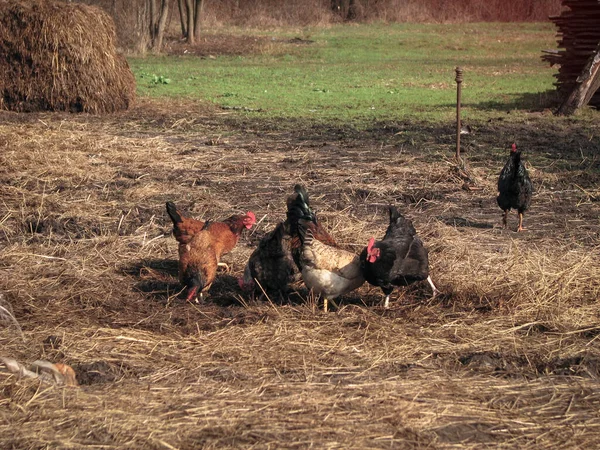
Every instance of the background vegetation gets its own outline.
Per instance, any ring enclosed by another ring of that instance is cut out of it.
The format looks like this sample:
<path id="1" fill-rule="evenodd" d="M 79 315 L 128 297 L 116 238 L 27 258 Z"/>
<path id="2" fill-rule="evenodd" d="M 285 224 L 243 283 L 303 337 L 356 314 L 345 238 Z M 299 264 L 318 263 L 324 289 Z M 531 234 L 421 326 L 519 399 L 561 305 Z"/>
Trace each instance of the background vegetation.
<path id="1" fill-rule="evenodd" d="M 374 121 L 406 118 L 445 121 L 453 119 L 456 100 L 455 67 L 459 65 L 464 69 L 463 103 L 465 120 L 487 119 L 498 114 L 521 109 L 543 109 L 554 100 L 553 75 L 556 71 L 540 60 L 540 49 L 552 47 L 554 38 L 552 24 L 438 24 L 430 25 L 408 24 L 374 24 L 352 26 L 312 27 L 301 30 L 280 29 L 269 32 L 249 32 L 239 29 L 228 29 L 227 35 L 208 33 L 196 48 L 173 48 L 174 55 L 128 59 L 137 78 L 138 94 L 142 96 L 194 98 L 208 100 L 224 109 L 237 111 L 249 117 L 274 120 L 281 118 L 308 121 L 336 121 L 363 127 Z"/>
<path id="2" fill-rule="evenodd" d="M 235 26 L 261 29 L 285 27 L 325 26 L 342 22 L 426 23 L 505 22 L 546 21 L 549 15 L 558 14 L 561 9 L 561 0 L 468 0 L 464 1 L 442 0 L 221 0 L 205 0 L 197 2 L 201 11 L 198 33 L 202 34 L 206 29 Z M 153 47 L 156 28 L 161 21 L 159 17 L 164 10 L 164 24 L 166 33 L 181 37 L 185 32 L 180 25 L 180 0 L 134 0 L 128 1 L 106 0 L 78 0 L 102 7 L 113 16 L 121 44 L 125 49 L 141 52 Z"/>

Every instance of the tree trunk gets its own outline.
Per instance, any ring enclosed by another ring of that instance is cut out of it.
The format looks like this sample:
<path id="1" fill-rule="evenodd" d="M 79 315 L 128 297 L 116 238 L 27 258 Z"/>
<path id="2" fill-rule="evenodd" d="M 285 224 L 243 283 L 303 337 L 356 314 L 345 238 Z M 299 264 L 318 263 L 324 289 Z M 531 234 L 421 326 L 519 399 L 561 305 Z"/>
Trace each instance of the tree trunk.
<path id="1" fill-rule="evenodd" d="M 355 0 L 331 0 L 331 6 L 332 10 L 336 13 L 345 21 L 350 21 L 355 19 L 357 15 L 357 11 L 356 10 L 357 6 Z"/>
<path id="2" fill-rule="evenodd" d="M 195 1 L 194 10 L 194 38 L 195 40 L 199 39 L 201 25 L 200 27 L 200 21 L 204 4 L 204 0 L 197 0 Z"/>
<path id="3" fill-rule="evenodd" d="M 178 0 L 178 6 L 179 10 L 180 18 L 182 33 L 182 37 L 187 38 L 187 15 L 186 17 L 185 11 L 184 0 Z"/>
<path id="4" fill-rule="evenodd" d="M 142 54 L 146 52 L 150 48 L 151 42 L 151 38 L 150 34 L 151 30 L 151 27 L 149 19 L 150 16 L 148 8 L 149 8 L 149 2 L 145 1 L 140 3 L 137 11 L 136 20 L 136 28 L 139 32 L 139 39 L 137 43 L 136 51 Z"/>
<path id="5" fill-rule="evenodd" d="M 156 37 L 153 50 L 157 53 L 161 51 L 166 26 L 168 17 L 169 9 L 169 0 L 161 0 L 161 6 L 160 11 L 157 22 L 156 31 Z"/>
<path id="6" fill-rule="evenodd" d="M 147 2 L 149 19 L 149 25 L 150 47 L 154 53 L 159 53 L 161 50 L 166 26 L 169 13 L 169 0 L 159 0 L 160 4 L 156 4 L 157 0 L 148 0 Z"/>
<path id="7" fill-rule="evenodd" d="M 355 0 L 349 0 L 348 3 L 348 7 L 346 15 L 345 20 L 350 21 L 355 20 L 357 15 L 356 12 L 356 7 Z"/>
<path id="8" fill-rule="evenodd" d="M 186 9 L 187 17 L 187 31 L 188 29 L 187 37 L 187 41 L 190 45 L 195 43 L 194 16 L 194 7 L 193 0 L 185 0 Z"/>
<path id="9" fill-rule="evenodd" d="M 156 5 L 155 0 L 148 0 L 147 3 L 148 3 L 149 21 L 149 29 L 150 41 L 153 48 L 154 45 L 156 34 L 155 20 L 156 12 Z"/>

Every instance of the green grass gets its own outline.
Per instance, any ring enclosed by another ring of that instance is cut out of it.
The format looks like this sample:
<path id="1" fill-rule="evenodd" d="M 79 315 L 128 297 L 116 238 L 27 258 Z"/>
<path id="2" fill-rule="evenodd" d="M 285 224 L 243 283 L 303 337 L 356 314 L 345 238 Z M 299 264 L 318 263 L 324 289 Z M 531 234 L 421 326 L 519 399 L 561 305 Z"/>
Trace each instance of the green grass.
<path id="1" fill-rule="evenodd" d="M 226 108 L 238 109 L 256 118 L 298 118 L 325 122 L 335 119 L 359 124 L 380 120 L 411 118 L 427 120 L 449 120 L 454 116 L 456 98 L 455 67 L 460 65 L 464 71 L 463 96 L 464 118 L 482 119 L 502 111 L 542 107 L 547 91 L 552 91 L 555 70 L 540 60 L 541 49 L 555 48 L 555 30 L 551 24 L 487 24 L 419 25 L 411 24 L 342 26 L 305 30 L 295 34 L 288 31 L 261 33 L 255 31 L 246 33 L 284 39 L 300 35 L 315 41 L 312 45 L 273 44 L 265 53 L 242 56 L 218 56 L 214 58 L 149 56 L 145 58 L 129 58 L 130 64 L 136 76 L 139 96 L 199 98 Z"/>

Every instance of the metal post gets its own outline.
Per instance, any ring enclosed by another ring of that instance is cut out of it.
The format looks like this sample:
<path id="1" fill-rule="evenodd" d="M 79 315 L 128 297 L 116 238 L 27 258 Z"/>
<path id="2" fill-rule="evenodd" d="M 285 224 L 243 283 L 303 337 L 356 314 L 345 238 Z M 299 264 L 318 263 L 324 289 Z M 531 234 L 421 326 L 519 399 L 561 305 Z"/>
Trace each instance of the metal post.
<path id="1" fill-rule="evenodd" d="M 456 78 L 455 80 L 457 84 L 457 95 L 456 118 L 456 155 L 455 155 L 457 162 L 460 162 L 460 145 L 461 123 L 461 84 L 463 80 L 462 77 L 462 68 L 456 66 Z"/>

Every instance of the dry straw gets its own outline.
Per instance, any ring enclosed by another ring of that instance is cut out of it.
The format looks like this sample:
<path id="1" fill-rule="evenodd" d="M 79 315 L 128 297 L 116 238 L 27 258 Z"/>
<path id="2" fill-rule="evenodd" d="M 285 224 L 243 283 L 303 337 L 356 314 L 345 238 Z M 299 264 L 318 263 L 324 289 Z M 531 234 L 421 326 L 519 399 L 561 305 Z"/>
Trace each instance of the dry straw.
<path id="1" fill-rule="evenodd" d="M 466 155 L 482 189 L 467 192 L 451 170 L 453 128 L 414 123 L 374 124 L 372 132 L 340 128 L 267 129 L 226 112 L 189 103 L 155 103 L 146 99 L 131 110 L 112 116 L 0 113 L 0 178 L 3 208 L 0 213 L 0 289 L 27 339 L 26 345 L 11 326 L 0 327 L 2 354 L 28 366 L 37 359 L 68 364 L 77 372 L 80 388 L 59 388 L 0 372 L 0 448 L 9 448 L 425 448 L 594 448 L 600 438 L 599 408 L 600 347 L 597 300 L 600 295 L 600 210 L 597 171 L 598 123 L 547 121 L 531 116 L 526 123 L 481 124 Z M 325 315 L 301 285 L 285 300 L 260 301 L 242 296 L 236 281 L 259 238 L 285 218 L 285 200 L 296 182 L 306 183 L 321 221 L 344 247 L 358 252 L 371 236 L 384 235 L 387 203 L 397 204 L 412 220 L 430 250 L 432 277 L 443 294 L 431 301 L 428 285 L 416 285 L 393 296 L 390 310 L 381 308 L 382 293 L 367 286 L 340 299 L 338 310 Z M 164 207 L 166 199 L 198 218 L 220 218 L 251 209 L 262 220 L 225 259 L 233 273 L 220 273 L 207 304 L 191 305 L 178 297 L 177 248 Z M 500 229 L 501 212 L 495 202 L 497 176 L 514 135 L 520 136 L 536 188 L 526 234 Z M 561 160 L 547 150 L 562 151 Z"/>
<path id="2" fill-rule="evenodd" d="M 20 324 L 14 316 L 11 305 L 5 301 L 4 296 L 0 293 L 0 325 L 9 326 L 13 326 L 24 341 L 25 339 Z"/>
<path id="3" fill-rule="evenodd" d="M 0 103 L 0 108 L 18 111 L 36 111 L 43 110 L 100 113 L 112 112 L 129 108 L 135 97 L 135 80 L 124 57 L 115 52 L 115 31 L 112 19 L 100 9 L 85 5 L 45 0 L 24 1 L 16 0 L 0 0 L 0 91 L 4 93 Z"/>

